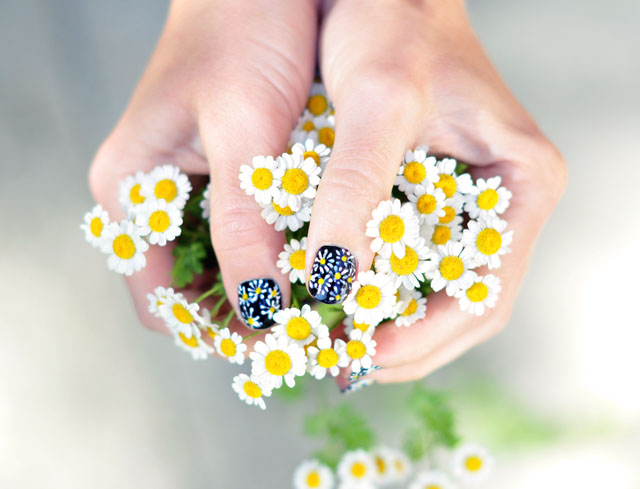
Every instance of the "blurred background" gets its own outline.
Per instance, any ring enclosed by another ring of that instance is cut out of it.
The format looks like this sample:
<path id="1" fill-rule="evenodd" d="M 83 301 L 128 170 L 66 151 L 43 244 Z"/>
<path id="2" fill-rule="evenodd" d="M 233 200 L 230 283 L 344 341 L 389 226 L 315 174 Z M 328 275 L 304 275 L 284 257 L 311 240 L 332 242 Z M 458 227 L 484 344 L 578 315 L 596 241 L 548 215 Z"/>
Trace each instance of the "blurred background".
<path id="1" fill-rule="evenodd" d="M 165 338 L 140 327 L 121 278 L 107 271 L 104 257 L 85 243 L 78 227 L 84 214 L 93 204 L 85 176 L 95 150 L 119 118 L 162 29 L 168 1 L 1 0 L 0 21 L 0 329 L 0 488 L 216 488 L 289 487 L 292 468 L 316 446 L 301 435 L 302 417 L 314 410 L 321 393 L 295 403 L 275 399 L 265 413 L 238 403 L 229 385 L 237 369 L 221 362 L 194 362 Z M 489 446 L 498 458 L 496 474 L 484 487 L 513 488 L 565 487 L 639 489 L 640 417 L 640 323 L 637 303 L 640 247 L 638 184 L 640 180 L 640 30 L 640 3 L 636 0 L 539 0 L 535 2 L 469 1 L 472 20 L 499 72 L 567 159 L 571 178 L 565 196 L 543 232 L 509 326 L 503 333 L 430 377 L 427 384 L 451 391 L 463 435 Z M 374 387 L 351 398 L 392 445 L 407 426 L 396 405 L 409 390 L 408 386 Z M 321 387 L 334 403 L 341 397 L 330 383 Z"/>

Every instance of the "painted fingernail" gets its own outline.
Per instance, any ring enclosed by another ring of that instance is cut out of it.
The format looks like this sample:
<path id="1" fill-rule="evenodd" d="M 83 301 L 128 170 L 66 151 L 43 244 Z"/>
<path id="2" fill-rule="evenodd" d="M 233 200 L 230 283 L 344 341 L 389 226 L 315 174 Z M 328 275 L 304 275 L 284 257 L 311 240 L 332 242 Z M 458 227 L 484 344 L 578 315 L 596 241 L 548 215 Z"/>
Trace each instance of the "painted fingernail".
<path id="1" fill-rule="evenodd" d="M 265 278 L 263 279 L 255 279 L 243 282 L 238 285 L 238 303 L 241 315 L 243 320 L 247 326 L 253 329 L 264 329 L 273 326 L 275 322 L 273 318 L 274 314 L 282 309 L 282 297 L 280 289 L 277 283 L 271 279 Z"/>
<path id="2" fill-rule="evenodd" d="M 308 283 L 308 289 L 310 293 L 316 300 L 329 304 L 334 304 L 343 302 L 351 290 L 356 271 L 356 260 L 353 254 L 348 250 L 344 248 L 336 246 L 322 246 L 317 253 L 312 266 L 310 277 Z"/>
<path id="3" fill-rule="evenodd" d="M 358 391 L 364 389 L 364 388 L 375 384 L 377 382 L 373 379 L 361 379 L 351 383 L 341 391 L 342 394 L 346 394 Z"/>
<path id="4" fill-rule="evenodd" d="M 369 374 L 381 369 L 381 367 L 376 365 L 374 365 L 369 368 L 362 368 L 357 372 L 352 372 L 349 377 L 349 380 L 352 381 L 360 379 L 364 377 Z"/>

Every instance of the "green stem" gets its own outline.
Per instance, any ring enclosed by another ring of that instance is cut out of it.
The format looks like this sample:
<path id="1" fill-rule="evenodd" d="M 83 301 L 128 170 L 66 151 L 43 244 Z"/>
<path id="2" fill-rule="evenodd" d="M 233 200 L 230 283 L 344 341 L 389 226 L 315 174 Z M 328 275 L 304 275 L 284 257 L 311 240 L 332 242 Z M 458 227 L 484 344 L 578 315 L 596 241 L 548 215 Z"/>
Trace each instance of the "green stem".
<path id="1" fill-rule="evenodd" d="M 267 330 L 260 330 L 243 337 L 243 342 L 245 342 L 249 339 L 256 336 L 263 334 L 267 332 Z"/>
<path id="2" fill-rule="evenodd" d="M 222 296 L 216 303 L 211 310 L 211 317 L 213 318 L 217 315 L 220 310 L 222 306 L 226 301 L 227 300 L 225 296 Z"/>
<path id="3" fill-rule="evenodd" d="M 195 301 L 195 303 L 199 303 L 206 298 L 211 296 L 215 294 L 215 289 L 213 288 L 199 296 Z"/>
<path id="4" fill-rule="evenodd" d="M 235 312 L 232 308 L 227 314 L 224 319 L 222 323 L 222 325 L 223 329 L 228 327 L 231 321 L 235 314 Z"/>

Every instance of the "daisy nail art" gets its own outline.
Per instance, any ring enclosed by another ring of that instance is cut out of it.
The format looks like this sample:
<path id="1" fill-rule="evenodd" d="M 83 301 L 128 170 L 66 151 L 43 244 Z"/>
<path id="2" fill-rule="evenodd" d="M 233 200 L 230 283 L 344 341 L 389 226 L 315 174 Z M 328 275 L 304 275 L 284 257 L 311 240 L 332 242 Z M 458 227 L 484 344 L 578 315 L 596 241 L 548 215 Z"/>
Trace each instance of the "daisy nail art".
<path id="1" fill-rule="evenodd" d="M 371 244 L 372 251 L 388 258 L 394 253 L 400 258 L 404 257 L 405 246 L 415 244 L 419 235 L 419 221 L 413 206 L 411 203 L 402 204 L 399 199 L 392 199 L 380 203 L 377 208 L 373 210 L 372 215 L 373 219 L 367 223 L 365 235 L 374 238 Z"/>
<path id="2" fill-rule="evenodd" d="M 229 329 L 225 328 L 220 331 L 215 337 L 214 344 L 216 351 L 219 355 L 227 359 L 230 363 L 240 365 L 244 364 L 245 355 L 244 353 L 247 349 L 247 345 L 243 343 L 243 338 L 237 332 L 231 333 Z"/>
<path id="3" fill-rule="evenodd" d="M 274 203 L 281 207 L 287 207 L 294 211 L 300 210 L 304 200 L 314 199 L 316 192 L 316 188 L 320 181 L 320 168 L 312 158 L 304 159 L 303 155 L 297 153 L 293 154 L 283 154 L 277 159 L 280 169 L 284 171 L 282 175 L 281 185 L 278 189 L 278 193 L 274 198 Z"/>
<path id="4" fill-rule="evenodd" d="M 251 369 L 252 377 L 256 378 L 260 384 L 275 389 L 280 388 L 284 382 L 290 387 L 295 387 L 295 376 L 303 376 L 306 372 L 306 357 L 304 348 L 290 342 L 284 335 L 277 339 L 271 334 L 267 334 L 264 341 L 259 341 L 255 344 L 254 351 L 250 353 L 252 364 Z"/>
<path id="5" fill-rule="evenodd" d="M 238 304 L 241 316 L 246 325 L 254 329 L 264 329 L 272 326 L 275 322 L 274 315 L 282 309 L 282 298 L 279 286 L 273 279 L 256 279 L 247 281 L 238 284 Z"/>
<path id="6" fill-rule="evenodd" d="M 141 195 L 148 200 L 157 200 L 162 199 L 169 203 L 174 205 L 180 210 L 184 208 L 189 197 L 192 186 L 186 174 L 182 173 L 177 166 L 169 165 L 155 167 L 150 174 L 143 180 L 141 188 Z"/>
<path id="7" fill-rule="evenodd" d="M 511 252 L 509 245 L 511 244 L 513 236 L 513 231 L 505 231 L 507 226 L 507 222 L 497 217 L 493 217 L 488 219 L 471 220 L 467 225 L 467 229 L 463 230 L 462 243 L 476 253 L 476 262 L 478 266 L 487 264 L 490 269 L 495 269 L 501 267 L 501 261 L 500 256 Z"/>
<path id="8" fill-rule="evenodd" d="M 107 225 L 102 232 L 103 236 L 101 249 L 104 253 L 109 255 L 107 264 L 109 269 L 122 274 L 129 276 L 145 267 L 146 265 L 146 259 L 144 254 L 148 249 L 149 245 L 142 239 L 139 228 L 131 221 L 124 220 L 119 223 L 112 222 Z"/>
<path id="9" fill-rule="evenodd" d="M 299 240 L 293 239 L 284 245 L 284 251 L 280 252 L 277 264 L 278 268 L 286 275 L 288 274 L 291 283 L 299 282 L 305 284 L 305 271 L 306 249 L 307 238 L 306 237 Z"/>
<path id="10" fill-rule="evenodd" d="M 351 290 L 356 271 L 356 260 L 352 253 L 344 248 L 336 246 L 323 246 L 318 250 L 312 266 L 310 277 L 307 286 L 310 293 L 315 299 L 328 304 L 334 304 L 343 302 L 346 298 Z"/>
<path id="11" fill-rule="evenodd" d="M 360 369 L 360 370 L 356 372 L 352 372 L 349 376 L 349 380 L 352 381 L 362 378 L 372 373 L 381 369 L 381 367 L 376 365 L 372 365 L 372 366 L 368 368 L 364 367 Z"/>
<path id="12" fill-rule="evenodd" d="M 183 222 L 181 212 L 175 205 L 169 204 L 163 200 L 154 200 L 144 204 L 140 205 L 136 211 L 136 224 L 139 228 L 141 235 L 146 237 L 150 244 L 155 245 L 164 246 L 181 234 L 181 226 Z"/>
<path id="13" fill-rule="evenodd" d="M 459 299 L 460 309 L 479 316 L 483 315 L 486 308 L 491 308 L 495 307 L 501 288 L 500 279 L 492 274 L 484 276 L 479 276 L 474 273 L 471 285 L 465 289 L 459 290 L 455 297 Z"/>
<path id="14" fill-rule="evenodd" d="M 358 330 L 353 330 L 349 336 L 349 340 L 346 345 L 346 353 L 350 362 L 352 372 L 358 372 L 363 369 L 369 369 L 373 367 L 372 358 L 376 352 L 376 341 L 371 338 L 371 336 Z"/>
<path id="15" fill-rule="evenodd" d="M 427 157 L 427 151 L 420 149 L 406 151 L 403 163 L 400 167 L 395 182 L 399 189 L 409 195 L 414 193 L 417 186 L 421 185 L 428 186 L 428 184 L 438 180 L 438 173 L 436 167 L 436 158 L 432 156 Z"/>
<path id="16" fill-rule="evenodd" d="M 316 460 L 306 460 L 301 463 L 296 470 L 293 477 L 293 481 L 294 489 L 334 489 L 334 477 L 330 468 L 320 463 Z"/>
<path id="17" fill-rule="evenodd" d="M 251 165 L 242 165 L 240 168 L 240 187 L 245 191 L 247 195 L 253 195 L 256 201 L 260 204 L 265 205 L 270 203 L 278 194 L 282 176 L 284 171 L 272 156 L 257 156 L 252 159 Z"/>
<path id="18" fill-rule="evenodd" d="M 343 309 L 347 315 L 353 315 L 356 322 L 370 324 L 378 324 L 384 319 L 391 316 L 396 300 L 395 294 L 397 289 L 394 285 L 393 279 L 390 276 L 383 273 L 377 273 L 371 270 L 366 272 L 360 272 L 351 292 L 343 304 Z"/>
<path id="19" fill-rule="evenodd" d="M 249 405 L 255 405 L 264 410 L 267 408 L 263 397 L 271 397 L 272 390 L 260 384 L 258 380 L 245 374 L 238 374 L 233 379 L 232 387 L 242 401 Z"/>
<path id="20" fill-rule="evenodd" d="M 307 349 L 308 363 L 308 372 L 315 378 L 319 380 L 324 378 L 326 375 L 337 376 L 341 369 L 349 365 L 349 358 L 346 353 L 346 344 L 342 339 L 337 339 L 333 341 L 327 336 L 318 339 L 316 345 L 311 346 Z"/>
<path id="21" fill-rule="evenodd" d="M 464 208 L 471 219 L 494 217 L 505 212 L 509 205 L 512 194 L 509 190 L 501 185 L 502 180 L 500 176 L 496 176 L 485 180 L 481 178 L 477 179 L 475 185 L 470 189 L 470 193 L 466 196 Z"/>
<path id="22" fill-rule="evenodd" d="M 103 230 L 109 223 L 109 219 L 107 211 L 103 209 L 101 205 L 96 205 L 91 211 L 85 214 L 84 222 L 80 227 L 85 233 L 85 239 L 93 246 L 99 248 L 102 246 L 103 240 Z"/>
<path id="23" fill-rule="evenodd" d="M 474 275 L 471 269 L 475 267 L 475 260 L 473 251 L 464 247 L 459 241 L 442 246 L 438 246 L 437 253 L 432 254 L 431 264 L 431 268 L 427 273 L 427 277 L 431 279 L 431 288 L 436 292 L 446 288 L 447 295 L 454 296 L 460 289 L 464 289 L 472 283 Z"/>
<path id="24" fill-rule="evenodd" d="M 451 471 L 455 477 L 464 483 L 475 483 L 483 480 L 490 474 L 493 464 L 493 459 L 485 447 L 473 444 L 465 444 L 454 451 L 451 458 Z"/>

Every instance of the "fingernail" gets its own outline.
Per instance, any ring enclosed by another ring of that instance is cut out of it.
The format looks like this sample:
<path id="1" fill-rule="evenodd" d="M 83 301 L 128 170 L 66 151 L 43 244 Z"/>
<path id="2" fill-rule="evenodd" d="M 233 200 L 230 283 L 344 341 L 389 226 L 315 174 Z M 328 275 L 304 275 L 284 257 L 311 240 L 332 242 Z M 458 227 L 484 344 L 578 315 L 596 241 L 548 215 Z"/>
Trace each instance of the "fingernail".
<path id="1" fill-rule="evenodd" d="M 352 381 L 363 378 L 364 377 L 369 374 L 381 369 L 381 367 L 376 365 L 374 365 L 369 368 L 362 368 L 357 372 L 352 372 L 349 377 L 349 380 Z"/>
<path id="2" fill-rule="evenodd" d="M 273 326 L 275 322 L 273 318 L 274 314 L 282 309 L 282 297 L 280 289 L 277 283 L 273 279 L 264 278 L 245 281 L 238 285 L 238 303 L 241 315 L 243 320 L 247 326 L 253 329 L 264 329 Z"/>
<path id="3" fill-rule="evenodd" d="M 334 304 L 343 302 L 351 290 L 356 271 L 356 260 L 353 254 L 348 250 L 344 248 L 336 246 L 322 246 L 318 251 L 314 259 L 308 284 L 308 289 L 311 295 L 318 301 L 329 304 Z"/>
<path id="4" fill-rule="evenodd" d="M 351 383 L 345 388 L 341 392 L 342 394 L 346 394 L 358 391 L 364 389 L 364 388 L 375 384 L 377 382 L 373 379 L 361 379 Z"/>

